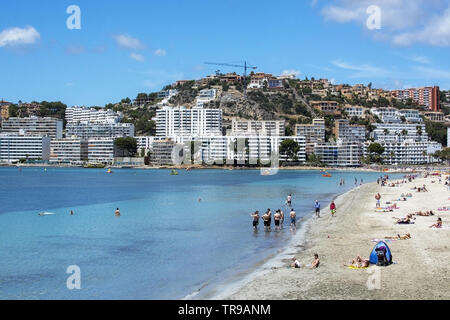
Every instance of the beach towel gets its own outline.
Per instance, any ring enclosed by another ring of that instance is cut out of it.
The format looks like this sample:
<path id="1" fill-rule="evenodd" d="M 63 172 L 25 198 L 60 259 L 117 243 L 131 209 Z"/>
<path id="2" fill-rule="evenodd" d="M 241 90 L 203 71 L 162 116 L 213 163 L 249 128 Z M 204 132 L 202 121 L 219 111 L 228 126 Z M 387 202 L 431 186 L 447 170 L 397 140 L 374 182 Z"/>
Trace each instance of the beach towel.
<path id="1" fill-rule="evenodd" d="M 400 239 L 372 239 L 371 242 L 377 242 L 377 243 L 381 241 L 389 242 L 393 241 L 397 241 Z"/>
<path id="2" fill-rule="evenodd" d="M 450 208 L 448 207 L 441 207 L 443 208 L 438 208 L 438 211 L 446 211 L 450 210 Z"/>
<path id="3" fill-rule="evenodd" d="M 350 269 L 354 270 L 361 269 L 366 269 L 369 267 L 361 267 L 351 266 L 347 266 L 349 270 Z"/>

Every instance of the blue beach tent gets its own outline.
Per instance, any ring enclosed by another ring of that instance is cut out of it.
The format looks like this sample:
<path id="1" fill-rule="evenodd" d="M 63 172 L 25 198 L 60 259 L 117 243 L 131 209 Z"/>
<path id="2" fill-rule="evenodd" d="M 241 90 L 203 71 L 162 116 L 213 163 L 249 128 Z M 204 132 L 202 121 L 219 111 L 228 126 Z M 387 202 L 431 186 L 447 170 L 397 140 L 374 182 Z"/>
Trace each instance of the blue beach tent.
<path id="1" fill-rule="evenodd" d="M 386 257 L 389 262 L 392 263 L 392 255 L 390 249 L 387 244 L 383 241 L 379 241 L 373 249 L 370 255 L 370 263 L 373 264 L 377 264 L 378 262 L 377 249 L 384 247 L 386 251 Z"/>

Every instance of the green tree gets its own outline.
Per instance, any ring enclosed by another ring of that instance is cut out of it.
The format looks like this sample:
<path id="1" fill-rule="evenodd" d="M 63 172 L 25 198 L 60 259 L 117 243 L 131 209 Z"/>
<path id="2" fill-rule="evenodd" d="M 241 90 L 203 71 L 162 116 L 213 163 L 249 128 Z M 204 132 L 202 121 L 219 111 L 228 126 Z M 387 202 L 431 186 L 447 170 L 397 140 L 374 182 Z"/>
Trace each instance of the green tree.
<path id="1" fill-rule="evenodd" d="M 136 155 L 137 151 L 137 141 L 135 138 L 131 137 L 123 137 L 119 138 L 116 138 L 114 143 L 115 145 L 117 154 L 122 157 L 126 157 L 127 156 L 132 157 Z"/>
<path id="2" fill-rule="evenodd" d="M 377 163 L 381 164 L 383 161 L 382 156 L 385 151 L 385 149 L 383 146 L 378 143 L 371 143 L 368 148 L 369 154 L 369 163 Z"/>
<path id="3" fill-rule="evenodd" d="M 291 139 L 286 139 L 280 144 L 280 148 L 279 149 L 280 155 L 286 156 L 287 160 L 290 161 L 297 161 L 298 159 L 297 155 L 300 150 L 300 148 L 299 144 L 295 141 Z"/>

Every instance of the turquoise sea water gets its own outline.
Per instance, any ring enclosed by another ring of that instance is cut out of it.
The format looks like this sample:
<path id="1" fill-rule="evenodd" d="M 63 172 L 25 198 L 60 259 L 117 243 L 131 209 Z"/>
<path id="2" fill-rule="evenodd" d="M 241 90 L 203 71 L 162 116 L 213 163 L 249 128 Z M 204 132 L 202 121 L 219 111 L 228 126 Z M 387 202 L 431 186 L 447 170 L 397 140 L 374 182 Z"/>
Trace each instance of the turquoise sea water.
<path id="1" fill-rule="evenodd" d="M 250 211 L 282 208 L 286 213 L 285 199 L 289 192 L 293 194 L 293 205 L 299 217 L 310 214 L 315 200 L 320 200 L 324 209 L 333 197 L 352 188 L 355 177 L 365 182 L 376 181 L 380 173 L 344 172 L 332 172 L 333 178 L 324 178 L 317 171 L 282 171 L 274 176 L 261 176 L 258 171 L 233 171 L 207 170 L 181 171 L 179 176 L 170 176 L 168 170 L 115 170 L 113 174 L 108 174 L 103 170 L 22 168 L 0 168 L 0 299 L 180 299 L 205 285 L 211 287 L 240 271 L 248 269 L 285 245 L 292 236 L 286 219 L 286 228 L 281 232 L 263 232 L 261 222 L 259 233 L 252 232 Z M 75 264 L 81 268 L 81 290 L 68 290 L 66 268 Z M 122 216 L 116 219 L 114 212 L 119 206 Z M 38 212 L 53 212 L 51 216 L 38 216 Z M 339 186 L 340 179 L 345 179 L 345 186 Z M 68 215 L 71 209 L 76 213 L 72 216 Z"/>

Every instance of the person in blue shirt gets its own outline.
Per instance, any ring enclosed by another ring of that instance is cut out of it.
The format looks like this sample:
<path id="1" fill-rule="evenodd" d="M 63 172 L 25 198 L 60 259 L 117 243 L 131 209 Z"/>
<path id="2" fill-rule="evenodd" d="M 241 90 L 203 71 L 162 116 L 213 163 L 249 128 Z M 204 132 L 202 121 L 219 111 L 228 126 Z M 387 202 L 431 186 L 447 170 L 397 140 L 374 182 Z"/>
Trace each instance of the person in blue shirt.
<path id="1" fill-rule="evenodd" d="M 316 217 L 320 218 L 320 204 L 318 200 L 316 200 L 315 205 L 315 209 Z"/>

